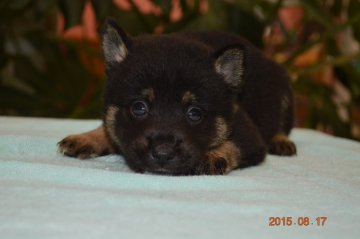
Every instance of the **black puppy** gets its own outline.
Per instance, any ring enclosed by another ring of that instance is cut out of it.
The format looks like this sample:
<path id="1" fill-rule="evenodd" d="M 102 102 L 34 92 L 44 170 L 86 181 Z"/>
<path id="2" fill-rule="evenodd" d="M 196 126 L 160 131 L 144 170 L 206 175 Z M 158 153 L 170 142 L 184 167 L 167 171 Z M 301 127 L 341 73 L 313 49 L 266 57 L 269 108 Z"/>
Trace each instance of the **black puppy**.
<path id="1" fill-rule="evenodd" d="M 63 154 L 80 158 L 87 158 L 114 153 L 122 154 L 130 168 L 137 172 L 147 172 L 176 175 L 215 174 L 225 174 L 234 169 L 258 164 L 264 160 L 267 151 L 272 154 L 283 155 L 296 155 L 296 146 L 287 137 L 292 127 L 293 117 L 293 106 L 291 88 L 287 74 L 281 67 L 268 59 L 248 42 L 238 36 L 221 32 L 178 33 L 166 35 L 145 35 L 137 37 L 128 36 L 113 20 L 107 20 L 102 33 L 102 47 L 106 63 L 107 84 L 104 94 L 103 126 L 83 134 L 68 136 L 59 143 L 59 149 Z"/>

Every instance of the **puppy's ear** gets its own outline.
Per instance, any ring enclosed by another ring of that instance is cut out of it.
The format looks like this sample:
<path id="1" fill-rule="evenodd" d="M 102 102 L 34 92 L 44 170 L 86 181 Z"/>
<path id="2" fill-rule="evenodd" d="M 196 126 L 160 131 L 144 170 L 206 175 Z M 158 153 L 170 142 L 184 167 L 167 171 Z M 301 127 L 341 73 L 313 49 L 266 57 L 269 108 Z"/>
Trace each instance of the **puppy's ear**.
<path id="1" fill-rule="evenodd" d="M 106 64 L 120 63 L 125 59 L 128 54 L 128 49 L 130 44 L 130 40 L 126 33 L 118 26 L 115 20 L 108 18 L 105 22 L 103 28 L 101 32 L 102 44 L 102 48 L 105 59 Z"/>
<path id="2" fill-rule="evenodd" d="M 217 73 L 223 76 L 225 82 L 235 89 L 240 90 L 239 87 L 241 86 L 244 72 L 244 50 L 239 46 L 236 46 L 228 48 L 222 50 L 215 55 L 216 58 L 215 63 L 215 69 Z"/>

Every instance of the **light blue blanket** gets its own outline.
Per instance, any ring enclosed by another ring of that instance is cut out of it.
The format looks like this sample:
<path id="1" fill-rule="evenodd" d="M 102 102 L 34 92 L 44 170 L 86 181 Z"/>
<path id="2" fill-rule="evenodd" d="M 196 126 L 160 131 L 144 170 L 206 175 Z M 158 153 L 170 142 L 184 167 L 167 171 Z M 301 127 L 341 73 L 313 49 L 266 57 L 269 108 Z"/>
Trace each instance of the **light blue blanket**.
<path id="1" fill-rule="evenodd" d="M 235 171 L 226 176 L 173 177 L 134 173 L 129 170 L 120 156 L 109 156 L 83 161 L 62 156 L 57 153 L 56 143 L 68 134 L 89 130 L 98 126 L 101 121 L 84 121 L 26 118 L 0 117 L 0 238 L 24 238 L 28 239 L 43 238 L 122 238 L 126 239 L 137 238 L 218 238 L 222 239 L 241 238 L 251 239 L 274 238 L 302 238 L 307 239 L 318 238 L 360 238 L 360 144 L 353 141 L 333 137 L 310 130 L 295 129 L 291 137 L 298 146 L 298 156 L 293 158 L 268 156 L 266 162 L 259 166 Z M 275 217 L 274 222 L 275 226 L 269 226 L 269 217 Z M 290 220 L 282 217 L 292 217 L 290 226 L 286 225 Z"/>

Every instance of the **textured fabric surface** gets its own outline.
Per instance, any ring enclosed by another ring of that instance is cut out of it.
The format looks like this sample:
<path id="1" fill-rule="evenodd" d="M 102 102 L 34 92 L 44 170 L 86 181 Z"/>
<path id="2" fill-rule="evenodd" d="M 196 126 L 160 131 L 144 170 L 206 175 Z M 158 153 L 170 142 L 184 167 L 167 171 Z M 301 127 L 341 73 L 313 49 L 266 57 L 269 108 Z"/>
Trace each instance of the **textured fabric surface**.
<path id="1" fill-rule="evenodd" d="M 226 176 L 169 177 L 146 174 L 137 174 L 130 171 L 120 156 L 107 156 L 84 161 L 58 155 L 56 143 L 69 133 L 77 133 L 92 129 L 99 125 L 100 121 L 0 117 L 0 238 L 174 238 L 307 238 L 360 238 L 360 144 L 353 141 L 333 137 L 313 131 L 295 128 L 291 136 L 298 148 L 298 157 L 285 157 L 267 156 L 266 162 L 259 166 L 235 171 Z M 292 217 L 293 223 L 298 223 L 298 217 L 307 217 L 311 220 L 308 226 L 293 225 L 289 226 L 269 226 L 269 217 Z M 316 217 L 328 217 L 324 226 L 317 226 Z"/>

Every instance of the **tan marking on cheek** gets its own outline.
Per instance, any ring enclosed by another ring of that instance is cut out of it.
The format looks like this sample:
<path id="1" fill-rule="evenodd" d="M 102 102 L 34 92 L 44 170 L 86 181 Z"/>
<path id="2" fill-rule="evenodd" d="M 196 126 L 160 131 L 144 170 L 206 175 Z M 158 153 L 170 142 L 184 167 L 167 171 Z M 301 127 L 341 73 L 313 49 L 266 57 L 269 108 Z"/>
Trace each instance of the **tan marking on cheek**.
<path id="1" fill-rule="evenodd" d="M 182 99 L 182 103 L 186 105 L 187 104 L 188 104 L 192 103 L 196 101 L 196 98 L 194 94 L 189 91 L 186 91 L 183 96 Z"/>
<path id="2" fill-rule="evenodd" d="M 121 147 L 121 145 L 122 145 L 120 140 L 116 134 L 115 132 L 116 130 L 116 115 L 119 111 L 119 108 L 115 106 L 109 106 L 106 111 L 105 118 L 105 128 L 110 138 L 117 146 Z"/>
<path id="3" fill-rule="evenodd" d="M 238 147 L 232 142 L 231 141 L 227 141 L 214 149 L 213 149 L 207 153 L 208 167 L 208 173 L 211 174 L 226 174 L 238 166 L 238 160 L 240 156 L 240 151 Z"/>
<path id="4" fill-rule="evenodd" d="M 153 88 L 150 88 L 142 90 L 141 95 L 142 93 L 142 96 L 148 100 L 150 102 L 154 102 L 155 98 L 155 94 Z"/>
<path id="5" fill-rule="evenodd" d="M 233 106 L 233 114 L 237 113 L 240 107 L 237 101 L 235 100 L 233 103 L 232 108 Z"/>
<path id="6" fill-rule="evenodd" d="M 209 146 L 213 147 L 217 146 L 223 143 L 227 138 L 229 134 L 229 128 L 224 118 L 220 117 L 217 117 L 215 120 L 215 126 L 216 134 L 211 145 Z"/>
<path id="7" fill-rule="evenodd" d="M 284 112 L 287 108 L 288 108 L 290 104 L 290 100 L 288 96 L 283 96 L 281 102 L 281 107 Z"/>

